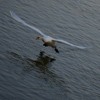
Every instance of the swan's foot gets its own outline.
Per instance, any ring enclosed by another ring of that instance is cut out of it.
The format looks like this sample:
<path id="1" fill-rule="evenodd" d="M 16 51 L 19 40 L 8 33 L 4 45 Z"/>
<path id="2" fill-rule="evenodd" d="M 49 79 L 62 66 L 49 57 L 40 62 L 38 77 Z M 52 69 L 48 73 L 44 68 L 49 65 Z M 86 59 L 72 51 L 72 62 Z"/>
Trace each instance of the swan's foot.
<path id="1" fill-rule="evenodd" d="M 59 51 L 56 47 L 55 50 L 58 54 L 59 52 Z"/>

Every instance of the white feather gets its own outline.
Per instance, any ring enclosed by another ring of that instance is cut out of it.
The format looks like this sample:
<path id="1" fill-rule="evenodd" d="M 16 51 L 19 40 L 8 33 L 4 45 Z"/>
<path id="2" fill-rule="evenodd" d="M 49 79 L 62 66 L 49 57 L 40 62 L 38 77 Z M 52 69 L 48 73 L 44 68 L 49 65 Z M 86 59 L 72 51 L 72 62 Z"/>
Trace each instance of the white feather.
<path id="1" fill-rule="evenodd" d="M 46 35 L 38 29 L 35 27 L 28 24 L 24 21 L 17 15 L 12 11 L 10 11 L 10 13 L 12 17 L 13 18 L 17 21 L 21 23 L 26 26 L 27 26 L 32 29 L 34 30 L 43 36 L 42 39 L 47 42 L 52 42 L 52 40 L 56 41 L 57 42 L 66 44 L 71 46 L 74 47 L 81 49 L 84 49 L 88 47 L 79 46 L 75 45 L 63 40 L 59 39 L 55 39 L 47 35 Z"/>
<path id="2" fill-rule="evenodd" d="M 75 45 L 63 40 L 59 39 L 54 39 L 54 41 L 65 44 L 69 45 L 73 47 L 76 47 L 80 49 L 85 49 L 87 47 L 79 46 Z"/>
<path id="3" fill-rule="evenodd" d="M 13 18 L 17 21 L 21 23 L 26 26 L 27 26 L 32 29 L 39 33 L 43 36 L 47 36 L 45 34 L 35 27 L 28 24 L 24 21 L 17 15 L 12 11 L 10 11 L 10 13 L 12 17 Z"/>

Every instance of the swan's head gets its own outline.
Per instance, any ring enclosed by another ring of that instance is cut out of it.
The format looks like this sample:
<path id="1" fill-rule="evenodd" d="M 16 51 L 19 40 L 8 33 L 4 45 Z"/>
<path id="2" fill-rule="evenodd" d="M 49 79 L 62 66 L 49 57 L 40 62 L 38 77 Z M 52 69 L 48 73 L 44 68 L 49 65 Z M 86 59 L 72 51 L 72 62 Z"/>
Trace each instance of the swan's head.
<path id="1" fill-rule="evenodd" d="M 37 40 L 41 40 L 44 39 L 40 36 L 39 36 L 35 39 Z"/>

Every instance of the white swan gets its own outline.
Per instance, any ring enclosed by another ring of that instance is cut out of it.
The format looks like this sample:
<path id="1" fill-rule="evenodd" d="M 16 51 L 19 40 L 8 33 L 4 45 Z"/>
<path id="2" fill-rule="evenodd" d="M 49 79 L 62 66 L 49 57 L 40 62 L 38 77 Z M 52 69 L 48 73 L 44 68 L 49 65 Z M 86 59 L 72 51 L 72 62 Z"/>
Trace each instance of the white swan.
<path id="1" fill-rule="evenodd" d="M 42 40 L 44 44 L 42 45 L 46 46 L 50 46 L 55 49 L 55 50 L 58 54 L 59 52 L 56 46 L 55 42 L 63 43 L 80 49 L 84 49 L 87 47 L 79 46 L 75 45 L 68 42 L 60 39 L 56 39 L 51 37 L 47 35 L 46 35 L 38 29 L 35 27 L 28 24 L 19 17 L 12 11 L 10 11 L 10 13 L 12 17 L 13 18 L 17 21 L 23 24 L 23 25 L 27 26 L 32 29 L 38 32 L 41 36 L 38 36 L 37 39 Z"/>

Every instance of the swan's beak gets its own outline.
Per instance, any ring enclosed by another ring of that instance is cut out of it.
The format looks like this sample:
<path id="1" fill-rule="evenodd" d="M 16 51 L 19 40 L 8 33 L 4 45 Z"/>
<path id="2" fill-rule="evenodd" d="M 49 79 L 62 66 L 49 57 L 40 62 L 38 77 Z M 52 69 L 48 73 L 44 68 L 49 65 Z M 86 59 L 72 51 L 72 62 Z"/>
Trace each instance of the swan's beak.
<path id="1" fill-rule="evenodd" d="M 36 39 L 37 40 L 41 40 L 42 39 L 39 35 Z"/>
<path id="2" fill-rule="evenodd" d="M 41 37 L 36 37 L 36 40 L 39 40 L 40 38 Z"/>

